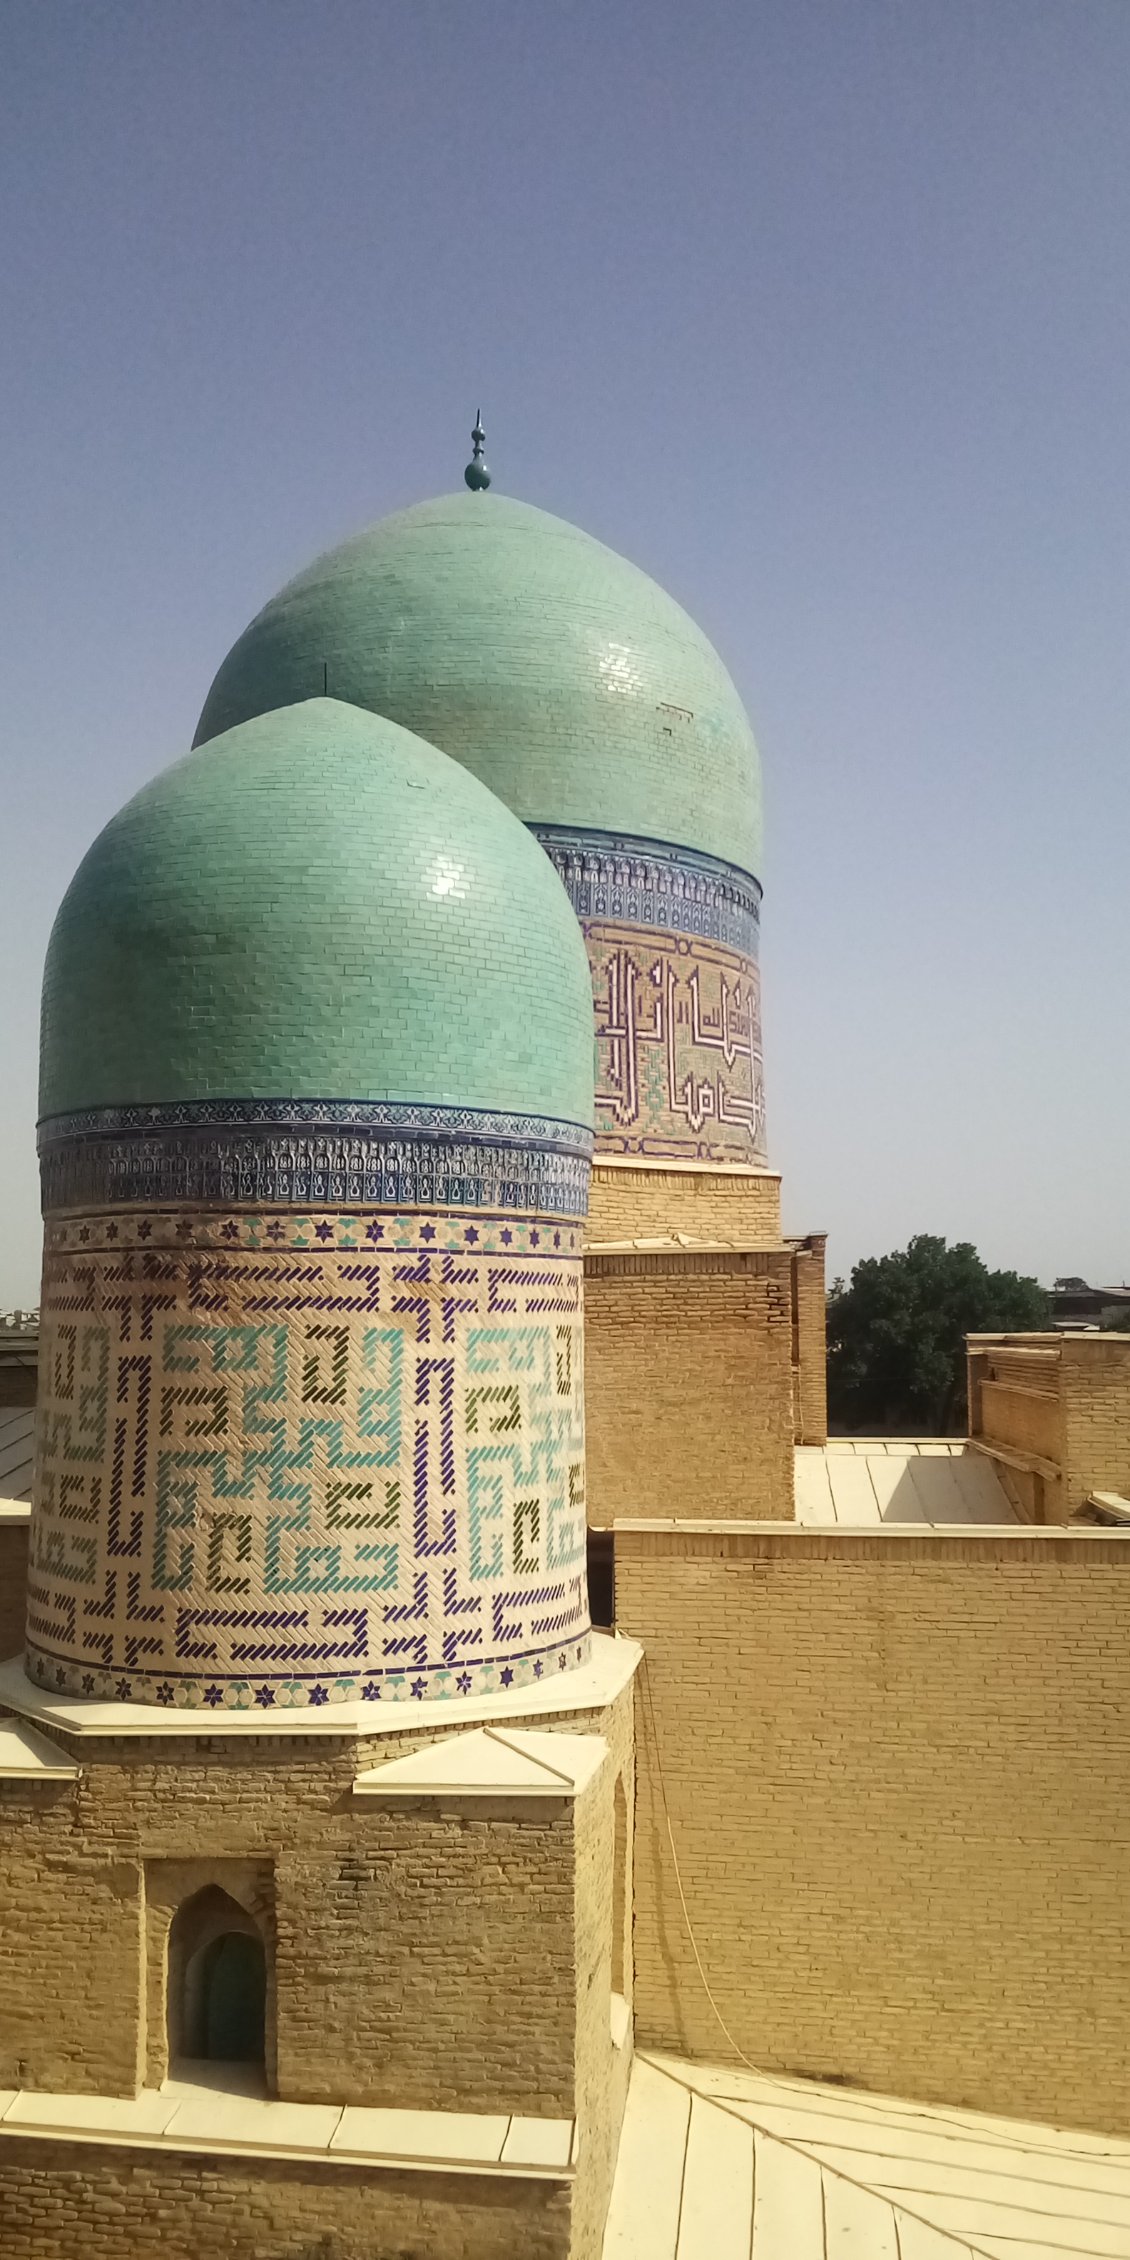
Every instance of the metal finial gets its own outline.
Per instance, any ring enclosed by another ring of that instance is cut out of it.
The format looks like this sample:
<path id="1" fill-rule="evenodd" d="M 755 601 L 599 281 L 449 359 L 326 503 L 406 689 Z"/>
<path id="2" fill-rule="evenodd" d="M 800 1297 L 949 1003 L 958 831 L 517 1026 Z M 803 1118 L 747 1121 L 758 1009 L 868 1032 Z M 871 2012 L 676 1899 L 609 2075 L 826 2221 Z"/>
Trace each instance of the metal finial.
<path id="1" fill-rule="evenodd" d="M 484 456 L 485 433 L 481 420 L 481 408 L 476 413 L 476 421 L 471 434 L 473 446 L 472 460 L 466 467 L 464 475 L 466 484 L 471 491 L 485 491 L 491 485 L 491 475 Z"/>

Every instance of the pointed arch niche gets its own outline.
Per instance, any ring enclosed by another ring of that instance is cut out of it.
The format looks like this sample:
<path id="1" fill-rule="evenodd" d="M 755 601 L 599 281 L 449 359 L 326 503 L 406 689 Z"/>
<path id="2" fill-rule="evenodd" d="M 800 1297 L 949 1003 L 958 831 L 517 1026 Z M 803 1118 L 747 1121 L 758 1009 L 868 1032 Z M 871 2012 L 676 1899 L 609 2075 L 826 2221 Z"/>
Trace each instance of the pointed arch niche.
<path id="1" fill-rule="evenodd" d="M 189 2079 L 238 2092 L 272 2092 L 274 2084 L 273 1924 L 266 1881 L 233 1862 L 231 1873 L 189 1862 L 155 1864 L 166 1872 L 151 1879 L 150 1919 L 148 2051 L 150 2084 L 159 2084 L 167 2077 Z"/>

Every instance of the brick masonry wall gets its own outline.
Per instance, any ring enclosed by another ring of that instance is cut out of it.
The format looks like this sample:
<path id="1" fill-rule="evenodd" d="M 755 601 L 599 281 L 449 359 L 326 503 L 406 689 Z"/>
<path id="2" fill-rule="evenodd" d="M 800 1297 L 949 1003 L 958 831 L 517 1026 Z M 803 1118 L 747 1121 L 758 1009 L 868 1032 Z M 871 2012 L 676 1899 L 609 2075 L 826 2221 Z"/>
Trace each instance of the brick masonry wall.
<path id="1" fill-rule="evenodd" d="M 795 1433 L 797 1442 L 815 1445 L 827 1441 L 827 1370 L 825 1266 L 826 1235 L 812 1235 L 792 1243 L 793 1340 Z"/>
<path id="2" fill-rule="evenodd" d="M 660 1796 L 657 1750 L 689 1907 L 711 1985 L 738 2047 L 758 2065 L 926 2099 L 1122 2132 L 1130 2131 L 1130 1973 L 1122 1900 L 1130 1846 L 1130 1643 L 1130 1543 L 1114 1534 L 856 1538 L 828 1533 L 656 1533 L 617 1530 L 617 1624 L 646 1645 L 639 1682 L 635 1937 L 637 2042 L 709 2059 L 729 2055 L 692 1961 L 675 1888 Z"/>
<path id="3" fill-rule="evenodd" d="M 6 2138 L 0 2147 L 0 2200 L 5 2260 L 153 2260 L 515 2260 L 567 2260 L 570 2231 L 570 2192 L 552 2183 L 321 2167 L 305 2163 L 170 2154 Z"/>
<path id="4" fill-rule="evenodd" d="M 22 1652 L 26 1601 L 29 1521 L 25 1516 L 17 1521 L 0 1520 L 0 1660 Z"/>
<path id="5" fill-rule="evenodd" d="M 164 2000 L 146 2002 L 145 1972 L 159 1988 L 177 1878 L 168 1864 L 193 1862 L 194 1887 L 212 1880 L 240 1898 L 252 1863 L 264 1897 L 273 1895 L 277 1944 L 271 1986 L 278 2027 L 278 2092 L 286 2099 L 573 2114 L 574 1908 L 572 1813 L 567 1804 L 483 1811 L 432 1805 L 411 1811 L 352 1799 L 354 1773 L 417 1745 L 410 1732 L 372 1744 L 240 1741 L 82 1744 L 78 1784 L 2 1783 L 0 1858 L 0 2084 L 127 2095 L 160 2071 Z M 569 1731 L 602 1732 L 605 1712 L 557 1720 Z M 622 1752 L 629 1729 L 621 1717 L 616 1738 Z"/>
<path id="6" fill-rule="evenodd" d="M 793 1491 L 791 1253 L 784 1245 L 777 1251 L 600 1255 L 586 1257 L 586 1413 L 590 1523 L 601 1527 L 621 1517 L 746 1517 L 792 1519 Z"/>
<path id="7" fill-rule="evenodd" d="M 1061 1354 L 1064 1450 L 1063 1473 L 1066 1510 L 1073 1513 L 1092 1490 L 1108 1490 L 1130 1497 L 1130 1339 L 1091 1337 L 1064 1341 Z"/>
<path id="8" fill-rule="evenodd" d="M 780 1176 L 772 1172 L 714 1171 L 699 1169 L 632 1168 L 598 1161 L 593 1166 L 586 1240 L 589 1245 L 681 1232 L 700 1239 L 726 1239 L 749 1245 L 774 1245 L 780 1241 Z"/>

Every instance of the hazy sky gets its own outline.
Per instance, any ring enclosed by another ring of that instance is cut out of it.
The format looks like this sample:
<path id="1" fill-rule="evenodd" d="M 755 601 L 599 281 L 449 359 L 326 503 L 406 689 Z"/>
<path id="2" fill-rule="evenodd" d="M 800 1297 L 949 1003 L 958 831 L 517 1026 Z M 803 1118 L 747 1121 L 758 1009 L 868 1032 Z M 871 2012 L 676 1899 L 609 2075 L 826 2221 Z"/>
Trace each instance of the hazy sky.
<path id="1" fill-rule="evenodd" d="M 266 596 L 314 553 L 371 517 L 459 483 L 474 409 L 482 403 L 496 485 L 584 525 L 667 585 L 716 641 L 749 705 L 766 767 L 768 825 L 763 932 L 771 1155 L 784 1172 L 787 1229 L 829 1229 L 834 1270 L 927 1229 L 973 1239 L 994 1264 L 1130 1279 L 1128 972 L 1130 965 L 1130 7 L 1125 0 L 256 0 L 4 0 L 0 12 L 0 427 L 4 973 L 0 1059 L 0 1304 L 37 1300 L 39 1230 L 34 1159 L 36 1021 L 43 951 L 58 898 L 95 831 L 143 780 L 187 747 L 214 665 Z"/>

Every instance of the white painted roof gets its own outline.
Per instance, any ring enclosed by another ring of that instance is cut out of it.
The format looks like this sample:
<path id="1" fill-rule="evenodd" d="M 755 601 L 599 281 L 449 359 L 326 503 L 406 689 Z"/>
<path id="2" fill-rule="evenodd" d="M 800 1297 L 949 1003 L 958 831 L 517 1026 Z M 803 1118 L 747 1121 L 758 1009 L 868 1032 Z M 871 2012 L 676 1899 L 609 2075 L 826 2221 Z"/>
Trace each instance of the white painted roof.
<path id="1" fill-rule="evenodd" d="M 796 1514 L 799 1524 L 864 1528 L 896 1522 L 939 1527 L 968 1524 L 1007 1526 L 1018 1521 L 991 1462 L 983 1454 L 967 1450 L 963 1443 L 940 1440 L 908 1440 L 832 1439 L 825 1446 L 797 1447 L 795 1454 Z"/>
<path id="2" fill-rule="evenodd" d="M 1075 2260 L 1126 2260 L 1130 2253 L 1130 2142 L 782 2078 L 636 2055 L 604 2247 L 604 2260 Z"/>
<path id="3" fill-rule="evenodd" d="M 526 1731 L 491 1727 L 461 1733 L 360 1774 L 354 1782 L 354 1796 L 380 1798 L 434 1796 L 450 1793 L 466 1796 L 573 1797 L 593 1778 L 608 1752 L 603 1737 Z"/>

